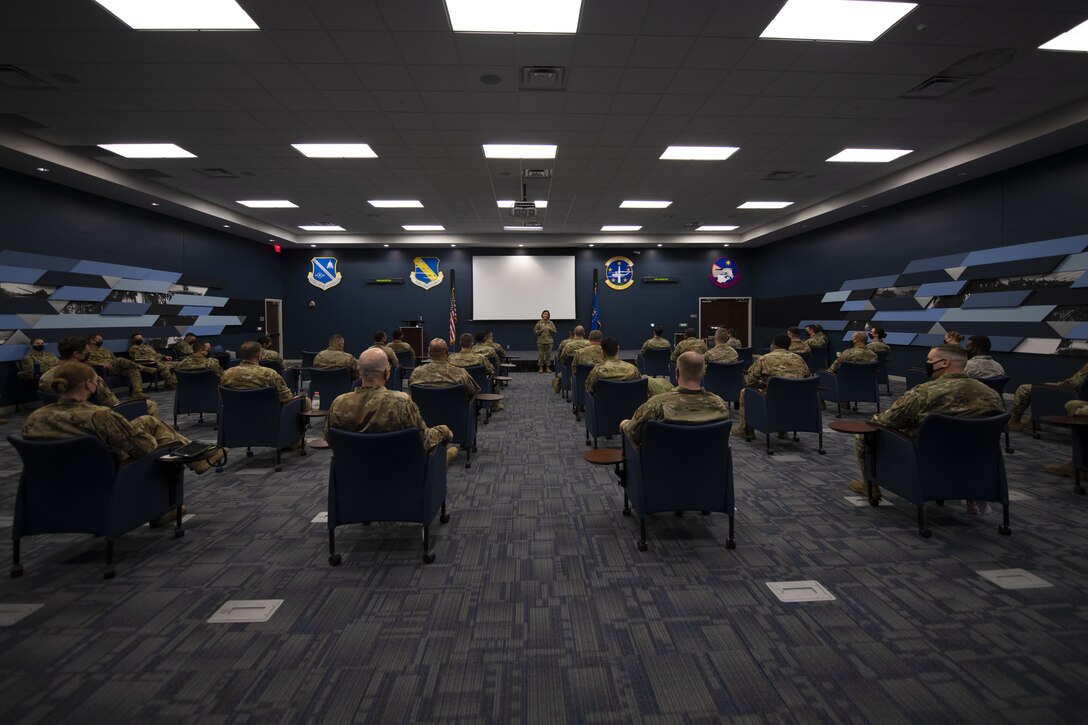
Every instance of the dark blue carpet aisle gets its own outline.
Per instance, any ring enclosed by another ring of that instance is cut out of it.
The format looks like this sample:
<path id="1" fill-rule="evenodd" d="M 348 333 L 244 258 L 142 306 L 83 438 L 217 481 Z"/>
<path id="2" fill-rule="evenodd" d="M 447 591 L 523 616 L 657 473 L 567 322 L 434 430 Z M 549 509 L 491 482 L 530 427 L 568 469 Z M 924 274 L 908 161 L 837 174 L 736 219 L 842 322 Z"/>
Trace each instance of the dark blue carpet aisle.
<path id="1" fill-rule="evenodd" d="M 673 722 L 1046 723 L 1082 721 L 1088 701 L 1088 567 L 1085 562 L 1088 498 L 1073 495 L 1071 482 L 1041 473 L 1041 464 L 1068 459 L 1067 434 L 1052 429 L 1039 441 L 1017 434 L 1009 458 L 1013 537 L 998 535 L 999 513 L 969 518 L 959 502 L 928 510 L 933 539 L 917 536 L 914 511 L 899 500 L 876 509 L 846 501 L 855 469 L 851 437 L 825 432 L 826 456 L 816 456 L 815 436 L 777 444 L 779 455 L 768 457 L 759 443 L 734 442 L 737 506 L 736 551 L 725 550 L 726 517 L 656 515 L 649 524 L 650 551 L 636 551 L 637 521 L 621 516 L 622 497 L 611 468 L 585 464 L 583 431 L 544 375 L 518 373 L 507 391 L 507 409 L 479 429 L 479 453 L 466 471 L 463 455 L 449 473 L 450 524 L 432 527 L 436 563 L 420 563 L 418 526 L 383 524 L 339 529 L 340 568 L 326 564 L 326 525 L 310 521 L 326 509 L 327 451 L 286 457 L 283 473 L 273 473 L 271 451 L 233 456 L 224 474 L 187 475 L 188 534 L 175 540 L 168 529 L 138 528 L 118 541 L 116 579 L 102 580 L 102 540 L 59 534 L 23 540 L 24 578 L 0 580 L 0 605 L 42 604 L 42 608 L 0 631 L 0 722 L 11 723 L 583 722 Z M 10 561 L 9 528 L 20 464 L 12 448 L 0 446 L 0 556 Z M 209 616 L 231 599 L 283 599 L 283 605 L 263 624 L 208 624 Z M 816 580 L 834 595 L 834 602 L 781 603 L 766 582 Z M 1052 587 L 1004 591 L 975 572 L 1022 567 Z M 191 416 L 181 429 L 191 437 L 214 440 L 213 428 Z M 17 432 L 23 417 L 17 413 L 0 432 Z M 170 411 L 172 393 L 158 393 L 161 410 Z"/>

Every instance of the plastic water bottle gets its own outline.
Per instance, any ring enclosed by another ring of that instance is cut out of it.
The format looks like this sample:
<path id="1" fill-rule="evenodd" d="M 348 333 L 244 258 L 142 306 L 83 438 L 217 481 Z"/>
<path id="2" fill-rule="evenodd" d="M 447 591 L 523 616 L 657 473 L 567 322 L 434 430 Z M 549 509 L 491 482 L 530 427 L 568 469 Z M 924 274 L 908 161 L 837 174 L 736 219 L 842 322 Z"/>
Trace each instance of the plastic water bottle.
<path id="1" fill-rule="evenodd" d="M 321 408 L 320 401 L 320 393 L 317 391 L 315 391 L 312 396 L 311 405 L 311 409 L 315 410 L 319 410 Z"/>

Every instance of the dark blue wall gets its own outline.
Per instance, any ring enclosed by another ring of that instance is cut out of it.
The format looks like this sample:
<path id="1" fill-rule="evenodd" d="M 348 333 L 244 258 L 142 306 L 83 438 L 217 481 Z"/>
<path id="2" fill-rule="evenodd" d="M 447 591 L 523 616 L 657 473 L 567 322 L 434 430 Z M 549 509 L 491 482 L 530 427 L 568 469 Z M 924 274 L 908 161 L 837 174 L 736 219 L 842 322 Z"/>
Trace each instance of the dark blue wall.
<path id="1" fill-rule="evenodd" d="M 755 261 L 760 271 L 755 290 L 757 340 L 764 340 L 802 319 L 842 319 L 838 303 L 821 305 L 812 301 L 811 296 L 838 289 L 844 280 L 898 274 L 912 260 L 1088 233 L 1088 146 L 1047 158 L 758 249 Z M 996 356 L 1016 383 L 1065 378 L 1088 360 L 1050 355 L 1005 354 Z M 904 348 L 894 353 L 889 366 L 893 374 L 922 361 L 926 353 L 922 348 Z"/>
<path id="2" fill-rule="evenodd" d="M 426 338 L 447 337 L 450 299 L 449 272 L 455 272 L 459 319 L 458 332 L 493 329 L 496 340 L 515 350 L 535 349 L 534 320 L 523 322 L 472 321 L 471 316 L 472 287 L 471 260 L 472 254 L 573 254 L 576 258 L 576 304 L 579 320 L 554 320 L 562 338 L 577 321 L 588 326 L 592 310 L 593 268 L 599 269 L 599 300 L 604 333 L 617 337 L 623 350 L 637 349 L 650 334 L 651 321 L 673 332 L 681 323 L 696 324 L 691 315 L 698 312 L 698 297 L 751 296 L 755 284 L 750 252 L 731 249 L 645 249 L 636 254 L 633 250 L 616 248 L 554 251 L 444 248 L 371 250 L 328 248 L 293 250 L 282 255 L 290 268 L 285 299 L 286 352 L 295 357 L 303 350 L 323 349 L 331 332 L 344 333 L 349 351 L 354 353 L 370 344 L 374 332 L 381 328 L 389 334 L 404 319 L 424 317 Z M 335 256 L 344 281 L 326 292 L 311 286 L 306 278 L 312 256 Z M 636 282 L 624 291 L 613 290 L 603 283 L 604 261 L 619 254 L 634 260 Z M 437 256 L 447 281 L 427 291 L 409 282 L 414 256 Z M 709 282 L 710 266 L 725 251 L 741 269 L 741 283 L 728 290 L 721 290 Z M 365 284 L 365 278 L 404 277 L 404 285 L 377 286 Z M 642 276 L 677 276 L 681 282 L 674 284 L 642 284 Z M 311 299 L 317 307 L 307 307 Z"/>

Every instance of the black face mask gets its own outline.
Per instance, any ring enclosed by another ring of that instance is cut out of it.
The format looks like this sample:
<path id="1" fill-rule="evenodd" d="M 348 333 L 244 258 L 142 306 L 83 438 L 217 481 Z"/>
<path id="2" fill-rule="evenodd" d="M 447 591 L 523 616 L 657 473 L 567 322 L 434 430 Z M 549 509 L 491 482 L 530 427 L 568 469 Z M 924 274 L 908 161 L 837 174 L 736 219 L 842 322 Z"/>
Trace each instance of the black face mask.
<path id="1" fill-rule="evenodd" d="M 142 338 L 140 338 L 135 340 L 134 339 L 134 344 L 137 345 L 142 345 L 144 341 Z"/>
<path id="2" fill-rule="evenodd" d="M 924 367 L 927 378 L 932 378 L 935 371 L 934 367 L 935 363 L 932 363 L 926 360 Z"/>
<path id="3" fill-rule="evenodd" d="M 35 351 L 40 351 L 38 352 L 44 351 L 45 347 L 45 345 L 34 345 L 32 346 Z"/>
<path id="4" fill-rule="evenodd" d="M 91 341 L 91 345 L 95 347 L 100 347 L 102 343 L 102 341 Z"/>

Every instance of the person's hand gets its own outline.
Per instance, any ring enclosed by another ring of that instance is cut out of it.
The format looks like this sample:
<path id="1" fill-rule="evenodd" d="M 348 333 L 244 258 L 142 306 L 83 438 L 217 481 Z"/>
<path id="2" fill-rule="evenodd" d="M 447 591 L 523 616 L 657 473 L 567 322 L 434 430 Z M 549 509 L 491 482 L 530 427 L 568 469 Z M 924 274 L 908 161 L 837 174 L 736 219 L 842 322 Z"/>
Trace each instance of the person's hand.
<path id="1" fill-rule="evenodd" d="M 101 365 L 105 370 L 110 371 L 112 368 L 112 363 L 108 361 L 106 361 L 101 364 Z"/>
<path id="2" fill-rule="evenodd" d="M 446 442 L 450 441 L 453 439 L 453 435 L 452 431 L 448 427 L 444 439 Z"/>
<path id="3" fill-rule="evenodd" d="M 629 424 L 629 419 L 623 419 L 620 423 L 619 425 L 621 432 L 626 433 L 626 429 L 628 422 Z"/>
<path id="4" fill-rule="evenodd" d="M 173 359 L 172 357 L 168 356 L 164 356 L 164 360 L 167 361 L 172 361 Z"/>

